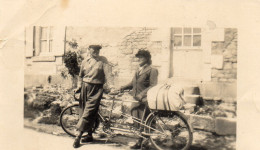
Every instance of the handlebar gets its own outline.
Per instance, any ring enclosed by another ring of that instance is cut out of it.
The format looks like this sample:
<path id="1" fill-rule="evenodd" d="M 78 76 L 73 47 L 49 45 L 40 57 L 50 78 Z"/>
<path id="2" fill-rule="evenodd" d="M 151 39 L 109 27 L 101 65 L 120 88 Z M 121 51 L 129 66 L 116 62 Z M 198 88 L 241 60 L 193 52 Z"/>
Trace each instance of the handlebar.
<path id="1" fill-rule="evenodd" d="M 115 97 L 118 96 L 122 96 L 123 94 L 124 93 L 116 92 L 112 92 L 107 95 L 110 97 L 106 98 L 108 97 L 102 97 L 102 99 L 109 100 L 119 101 L 126 102 L 138 102 L 139 104 L 139 101 L 127 100 L 123 100 Z M 76 97 L 76 94 L 79 94 L 79 92 L 73 92 L 73 96 L 75 100 L 75 101 L 79 101 L 80 99 Z"/>

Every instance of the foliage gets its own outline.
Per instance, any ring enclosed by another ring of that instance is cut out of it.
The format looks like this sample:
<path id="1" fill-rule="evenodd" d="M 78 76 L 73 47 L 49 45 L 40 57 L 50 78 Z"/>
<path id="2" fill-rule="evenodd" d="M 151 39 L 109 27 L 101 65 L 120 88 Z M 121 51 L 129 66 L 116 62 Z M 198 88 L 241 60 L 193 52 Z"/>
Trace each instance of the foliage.
<path id="1" fill-rule="evenodd" d="M 70 46 L 71 48 L 76 49 L 78 48 L 78 44 L 76 40 L 74 39 L 71 40 L 73 41 L 67 41 L 67 42 Z"/>
<path id="2" fill-rule="evenodd" d="M 41 110 L 45 110 L 50 108 L 52 102 L 55 101 L 55 97 L 48 95 L 50 94 L 44 93 L 40 93 L 38 94 L 37 94 L 36 98 L 33 102 L 32 106 L 34 109 Z"/>
<path id="3" fill-rule="evenodd" d="M 194 113 L 198 115 L 210 116 L 214 118 L 219 117 L 224 117 L 235 118 L 236 116 L 236 109 L 234 104 L 231 105 L 226 103 L 223 103 L 219 104 L 215 104 L 205 105 L 201 107 L 197 107 L 196 109 L 198 110 Z"/>
<path id="4" fill-rule="evenodd" d="M 73 52 L 69 51 L 65 53 L 64 57 L 64 61 L 65 65 L 68 70 L 69 74 L 73 77 L 74 77 L 79 74 L 80 68 L 77 60 L 77 56 L 76 52 Z"/>
<path id="5" fill-rule="evenodd" d="M 82 60 L 81 55 L 80 57 L 81 50 L 79 48 L 77 41 L 74 39 L 71 40 L 73 41 L 66 41 L 66 42 L 69 46 L 68 52 L 66 52 L 64 56 L 64 60 L 65 66 L 67 69 L 63 69 L 61 72 L 61 76 L 65 78 L 69 77 L 70 74 L 73 77 L 77 76 L 79 74 L 80 68 L 81 67 L 79 67 Z"/>

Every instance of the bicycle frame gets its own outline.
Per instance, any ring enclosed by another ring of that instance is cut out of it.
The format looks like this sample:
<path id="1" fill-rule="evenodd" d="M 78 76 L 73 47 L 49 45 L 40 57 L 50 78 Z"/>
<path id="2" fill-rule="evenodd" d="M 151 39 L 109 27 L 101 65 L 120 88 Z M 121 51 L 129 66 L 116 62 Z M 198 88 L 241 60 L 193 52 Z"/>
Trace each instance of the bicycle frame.
<path id="1" fill-rule="evenodd" d="M 144 128 L 152 129 L 152 130 L 156 131 L 161 134 L 166 135 L 165 133 L 158 130 L 147 125 L 146 124 L 146 123 L 151 115 L 153 115 L 153 114 L 152 110 L 145 121 L 144 118 L 144 116 L 148 108 L 149 107 L 145 106 L 144 111 L 142 117 L 142 119 L 137 118 L 133 116 L 122 112 L 123 111 L 117 111 L 121 114 L 120 115 L 127 118 L 130 117 L 134 120 L 132 121 L 136 123 L 139 125 L 139 129 L 136 129 L 140 131 Z M 152 135 L 150 135 L 143 133 L 140 134 L 140 132 L 136 133 L 135 130 L 131 129 L 131 127 L 128 129 L 117 127 L 110 127 L 110 129 L 120 131 L 129 133 L 133 133 L 138 136 L 142 138 L 147 138 L 148 135 L 148 137 Z M 111 120 L 112 114 L 115 103 L 115 101 L 130 102 L 135 102 L 135 101 L 123 101 L 118 99 L 112 98 L 112 105 L 110 109 L 109 108 L 109 113 L 108 120 L 104 120 L 106 119 L 98 112 L 98 114 L 102 120 L 103 121 L 108 121 L 110 124 Z M 122 123 L 118 123 L 116 124 L 120 124 Z M 102 105 L 104 106 L 103 103 Z M 153 135 L 155 135 L 154 133 Z M 144 135 L 146 136 L 143 136 Z"/>

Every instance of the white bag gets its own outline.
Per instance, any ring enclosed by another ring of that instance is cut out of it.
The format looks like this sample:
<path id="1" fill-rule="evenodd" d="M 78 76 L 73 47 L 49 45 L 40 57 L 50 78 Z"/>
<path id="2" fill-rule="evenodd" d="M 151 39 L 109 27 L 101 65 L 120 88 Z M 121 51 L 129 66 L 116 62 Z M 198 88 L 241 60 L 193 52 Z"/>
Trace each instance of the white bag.
<path id="1" fill-rule="evenodd" d="M 174 85 L 160 84 L 156 86 L 155 86 L 148 90 L 147 94 L 147 98 L 148 104 L 150 109 L 155 110 L 162 110 L 173 111 L 177 111 L 181 109 L 185 103 L 184 98 L 183 99 L 184 92 L 183 88 L 178 87 Z"/>

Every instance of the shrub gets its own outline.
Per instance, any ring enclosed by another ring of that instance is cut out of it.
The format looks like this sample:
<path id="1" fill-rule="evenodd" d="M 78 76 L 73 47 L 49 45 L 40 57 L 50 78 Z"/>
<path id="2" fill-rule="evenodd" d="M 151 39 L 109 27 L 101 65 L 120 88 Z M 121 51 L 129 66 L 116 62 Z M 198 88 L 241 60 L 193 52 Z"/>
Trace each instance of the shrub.
<path id="1" fill-rule="evenodd" d="M 48 109 L 50 108 L 50 104 L 54 101 L 55 101 L 55 97 L 49 95 L 45 93 L 40 93 L 35 97 L 37 98 L 33 101 L 32 106 L 34 109 L 43 110 Z"/>
<path id="2" fill-rule="evenodd" d="M 69 74 L 73 77 L 74 77 L 79 74 L 80 68 L 77 60 L 77 56 L 76 52 L 67 51 L 69 52 L 65 53 L 64 58 L 64 62 L 66 67 L 67 67 Z"/>

